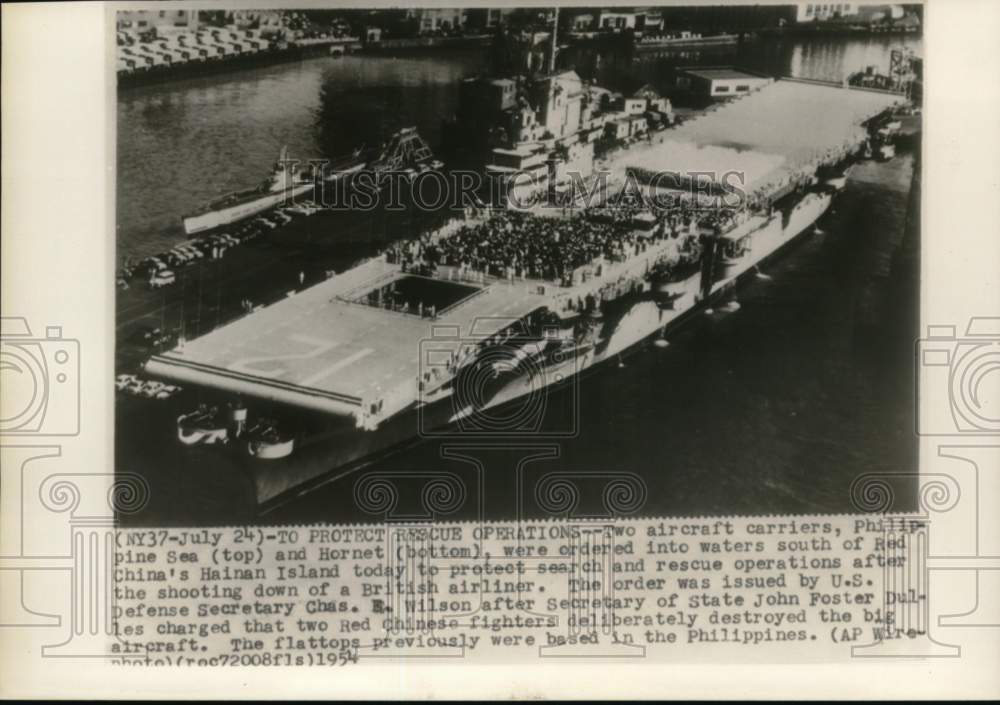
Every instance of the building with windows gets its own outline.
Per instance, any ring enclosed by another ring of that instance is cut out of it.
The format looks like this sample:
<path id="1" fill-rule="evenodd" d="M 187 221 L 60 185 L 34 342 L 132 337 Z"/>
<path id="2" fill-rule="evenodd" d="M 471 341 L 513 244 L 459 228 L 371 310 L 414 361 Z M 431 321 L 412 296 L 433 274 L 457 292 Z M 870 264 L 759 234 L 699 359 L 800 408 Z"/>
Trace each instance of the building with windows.
<path id="1" fill-rule="evenodd" d="M 116 24 L 118 29 L 129 30 L 143 32 L 153 29 L 161 29 L 178 27 L 193 30 L 198 28 L 198 11 L 186 9 L 168 9 L 166 10 L 127 10 L 119 11 L 116 15 Z"/>
<path id="2" fill-rule="evenodd" d="M 571 70 L 539 77 L 529 87 L 529 98 L 532 104 L 537 107 L 538 119 L 545 133 L 552 137 L 559 138 L 575 133 L 581 129 L 583 106 L 585 94 L 583 82 L 575 71 Z"/>
<path id="3" fill-rule="evenodd" d="M 858 14 L 858 3 L 851 3 L 840 2 L 836 3 L 798 3 L 796 7 L 796 22 L 803 22 L 824 21 L 844 18 Z"/>
<path id="4" fill-rule="evenodd" d="M 283 13 L 279 11 L 255 10 L 237 10 L 232 13 L 231 21 L 238 29 L 258 28 L 264 31 L 278 31 L 282 29 L 284 25 L 283 18 Z"/>
<path id="5" fill-rule="evenodd" d="M 724 99 L 750 93 L 774 82 L 772 77 L 741 69 L 730 67 L 691 67 L 678 70 L 676 83 L 678 88 L 699 96 L 715 99 Z"/>
<path id="6" fill-rule="evenodd" d="M 421 8 L 408 10 L 408 17 L 417 21 L 419 33 L 431 33 L 446 30 L 453 30 L 463 27 L 466 23 L 466 12 L 464 8 Z"/>
<path id="7" fill-rule="evenodd" d="M 895 20 L 902 19 L 905 14 L 904 8 L 899 5 L 888 4 L 861 0 L 857 2 L 817 3 L 809 3 L 801 2 L 796 5 L 796 21 L 800 23 L 835 21 L 841 20 L 867 22 L 879 22 L 889 19 Z"/>
<path id="8" fill-rule="evenodd" d="M 663 17 L 659 12 L 650 10 L 631 10 L 624 8 L 617 8 L 574 16 L 571 21 L 571 25 L 574 30 L 581 31 L 589 30 L 622 31 L 631 30 L 639 32 L 649 32 L 662 30 L 664 26 Z"/>

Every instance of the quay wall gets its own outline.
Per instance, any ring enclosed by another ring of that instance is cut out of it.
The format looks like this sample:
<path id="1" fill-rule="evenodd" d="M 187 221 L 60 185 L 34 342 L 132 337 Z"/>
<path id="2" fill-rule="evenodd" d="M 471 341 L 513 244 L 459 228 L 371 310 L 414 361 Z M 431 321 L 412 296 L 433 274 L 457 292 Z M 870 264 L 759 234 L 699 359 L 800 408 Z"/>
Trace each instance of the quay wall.
<path id="1" fill-rule="evenodd" d="M 253 68 L 297 61 L 308 58 L 327 55 L 334 51 L 347 53 L 357 51 L 362 45 L 356 40 L 345 41 L 337 40 L 296 44 L 250 53 L 227 56 L 203 61 L 189 61 L 181 63 L 155 66 L 126 72 L 121 70 L 117 74 L 117 86 L 120 91 L 135 87 Z"/>
<path id="2" fill-rule="evenodd" d="M 361 51 L 365 53 L 386 53 L 398 51 L 413 51 L 443 49 L 454 49 L 487 46 L 492 40 L 491 35 L 468 35 L 470 36 L 446 37 L 421 37 L 380 40 L 376 42 L 368 42 L 361 46 Z"/>

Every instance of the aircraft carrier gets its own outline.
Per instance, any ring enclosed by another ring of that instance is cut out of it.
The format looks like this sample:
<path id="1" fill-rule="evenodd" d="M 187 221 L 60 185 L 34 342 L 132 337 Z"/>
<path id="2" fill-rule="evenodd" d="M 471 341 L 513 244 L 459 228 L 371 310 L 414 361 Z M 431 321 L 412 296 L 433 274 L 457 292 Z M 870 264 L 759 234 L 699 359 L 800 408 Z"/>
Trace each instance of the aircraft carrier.
<path id="1" fill-rule="evenodd" d="M 652 141 L 617 152 L 603 166 L 621 187 L 639 184 L 652 201 L 616 199 L 617 208 L 545 209 L 524 213 L 483 209 L 406 243 L 209 332 L 151 357 L 144 366 L 148 375 L 216 393 L 220 411 L 178 417 L 178 438 L 186 444 L 219 443 L 220 451 L 244 457 L 260 505 L 272 504 L 315 484 L 338 469 L 355 467 L 419 437 L 450 433 L 465 439 L 510 434 L 569 437 L 579 428 L 547 429 L 541 421 L 550 390 L 573 386 L 583 373 L 619 358 L 648 339 L 663 340 L 689 316 L 714 306 L 738 307 L 731 295 L 738 283 L 814 226 L 843 186 L 848 164 L 868 146 L 876 123 L 904 100 L 897 94 L 785 78 L 713 110 Z M 548 253 L 579 248 L 582 259 L 561 259 L 553 266 L 518 251 L 502 260 L 481 261 L 483 251 L 495 251 L 498 238 L 516 242 L 525 228 L 554 239 Z M 705 208 L 697 199 L 716 192 L 733 195 L 720 180 L 699 184 L 695 194 L 687 174 L 740 173 L 741 196 L 735 204 Z M 254 405 L 288 410 L 287 419 L 261 418 Z M 579 242 L 565 232 L 600 233 L 601 243 Z M 679 205 L 673 209 L 655 207 L 660 195 Z"/>

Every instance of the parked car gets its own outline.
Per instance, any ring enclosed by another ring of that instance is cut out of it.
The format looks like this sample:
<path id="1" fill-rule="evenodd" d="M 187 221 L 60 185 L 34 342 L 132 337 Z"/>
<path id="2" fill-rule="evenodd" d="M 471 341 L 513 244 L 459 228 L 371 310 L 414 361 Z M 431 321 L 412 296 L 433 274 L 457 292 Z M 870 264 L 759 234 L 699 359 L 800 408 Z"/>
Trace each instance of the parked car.
<path id="1" fill-rule="evenodd" d="M 165 384 L 161 382 L 149 380 L 142 383 L 140 394 L 147 398 L 154 398 L 165 386 Z"/>
<path id="2" fill-rule="evenodd" d="M 173 396 L 181 390 L 180 386 L 163 384 L 161 388 L 155 393 L 154 398 L 159 399 L 167 399 Z"/>
<path id="3" fill-rule="evenodd" d="M 117 391 L 125 391 L 132 385 L 139 381 L 135 374 L 119 374 L 116 378 L 115 385 Z"/>
<path id="4" fill-rule="evenodd" d="M 174 272 L 168 269 L 163 269 L 153 274 L 149 280 L 149 285 L 151 289 L 157 289 L 175 283 L 176 279 L 176 276 Z"/>

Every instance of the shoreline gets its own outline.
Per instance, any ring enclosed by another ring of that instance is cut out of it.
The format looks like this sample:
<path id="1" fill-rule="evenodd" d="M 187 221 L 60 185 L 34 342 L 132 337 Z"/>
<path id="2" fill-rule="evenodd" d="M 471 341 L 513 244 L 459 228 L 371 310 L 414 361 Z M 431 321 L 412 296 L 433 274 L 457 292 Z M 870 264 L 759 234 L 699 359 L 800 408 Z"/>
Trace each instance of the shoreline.
<path id="1" fill-rule="evenodd" d="M 117 72 L 116 77 L 116 88 L 120 92 L 146 86 L 162 84 L 207 76 L 237 73 L 242 71 L 326 56 L 340 55 L 357 51 L 361 44 L 356 40 L 349 41 L 332 41 L 319 43 L 290 45 L 284 48 L 270 49 L 250 54 L 237 55 L 205 61 L 191 61 L 172 65 L 163 65 L 127 72 Z M 341 50 L 334 54 L 335 49 Z"/>
<path id="2" fill-rule="evenodd" d="M 205 61 L 191 61 L 177 64 L 152 66 L 148 68 L 116 73 L 117 90 L 121 92 L 145 86 L 156 85 L 206 76 L 220 75 L 316 58 L 342 56 L 346 54 L 379 55 L 403 54 L 478 48 L 486 47 L 492 39 L 488 34 L 456 37 L 423 37 L 382 40 L 378 42 L 363 42 L 357 39 L 323 41 L 306 44 L 292 44 L 284 48 L 270 49 L 250 54 L 236 55 Z"/>

